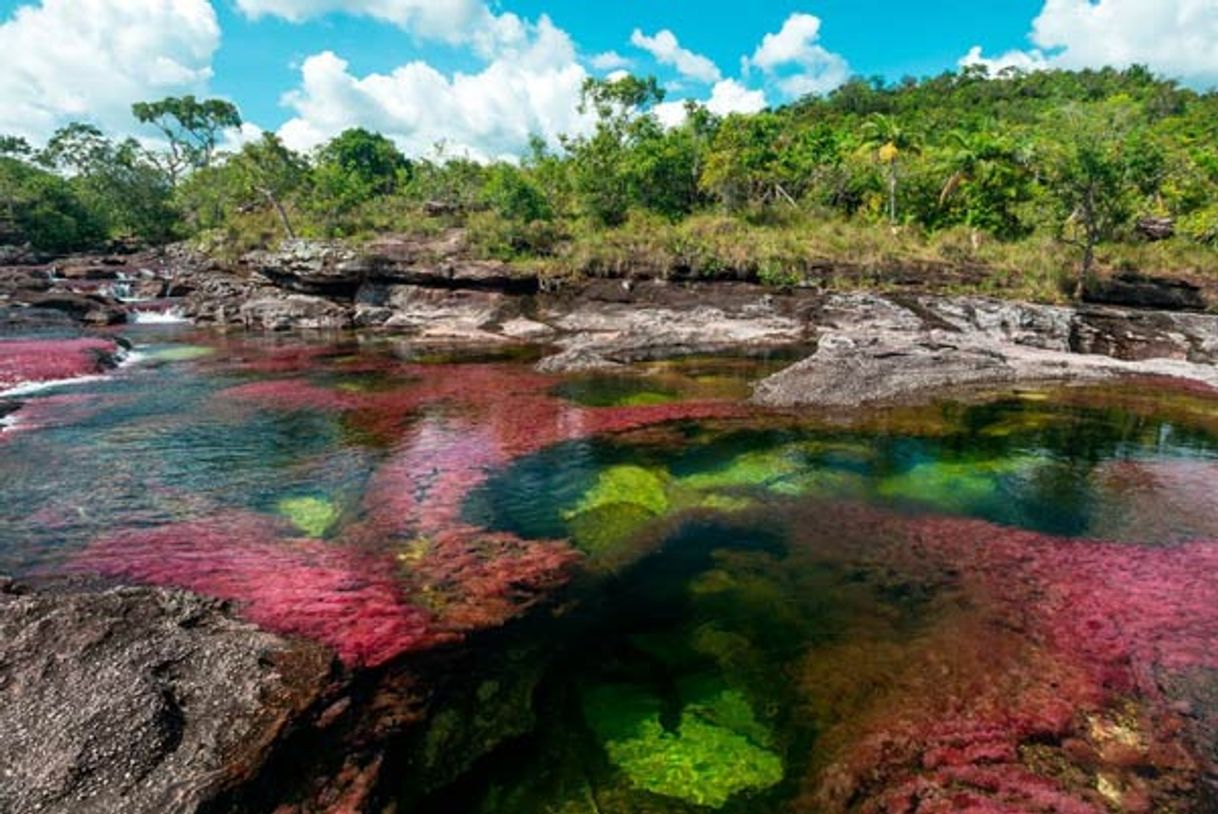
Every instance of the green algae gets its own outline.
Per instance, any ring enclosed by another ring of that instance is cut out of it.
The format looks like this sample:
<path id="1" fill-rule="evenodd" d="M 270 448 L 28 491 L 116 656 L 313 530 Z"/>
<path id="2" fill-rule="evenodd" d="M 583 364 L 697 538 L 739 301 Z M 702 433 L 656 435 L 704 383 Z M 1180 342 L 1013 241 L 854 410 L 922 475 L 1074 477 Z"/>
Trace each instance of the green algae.
<path id="1" fill-rule="evenodd" d="M 876 485 L 876 495 L 889 500 L 923 503 L 954 512 L 966 512 L 1001 498 L 1006 481 L 1031 474 L 1044 462 L 1029 454 L 1010 457 L 969 461 L 939 460 L 916 465 L 902 473 L 885 478 Z"/>
<path id="2" fill-rule="evenodd" d="M 655 519 L 656 515 L 644 506 L 632 503 L 610 503 L 580 512 L 572 516 L 567 523 L 572 542 L 582 551 L 593 556 L 607 556 L 634 536 L 644 527 Z"/>
<path id="3" fill-rule="evenodd" d="M 286 517 L 295 527 L 309 536 L 316 538 L 324 537 L 339 519 L 341 511 L 333 502 L 315 497 L 282 498 L 277 505 L 279 513 Z"/>
<path id="4" fill-rule="evenodd" d="M 727 465 L 713 471 L 694 473 L 678 480 L 684 488 L 703 491 L 739 487 L 767 487 L 801 471 L 804 465 L 797 455 L 798 449 L 792 446 L 785 446 L 774 449 L 764 449 L 742 454 L 731 460 Z"/>
<path id="5" fill-rule="evenodd" d="M 669 388 L 648 377 L 595 375 L 573 379 L 559 385 L 551 392 L 558 397 L 578 405 L 589 407 L 618 407 L 647 406 L 672 403 L 681 400 L 682 394 L 675 388 Z"/>
<path id="6" fill-rule="evenodd" d="M 671 507 L 667 491 L 667 474 L 661 470 L 655 470 L 633 465 L 621 465 L 608 468 L 599 475 L 596 482 L 567 515 L 568 519 L 606 506 L 623 504 L 637 506 L 657 516 L 664 514 Z"/>
<path id="7" fill-rule="evenodd" d="M 661 719 L 663 700 L 636 685 L 605 684 L 584 692 L 584 717 L 610 759 L 635 788 L 710 808 L 722 808 L 732 797 L 743 792 L 764 790 L 780 783 L 783 777 L 782 759 L 766 746 L 772 735 L 757 720 L 744 696 L 729 690 L 684 705 L 675 729 L 665 729 Z"/>

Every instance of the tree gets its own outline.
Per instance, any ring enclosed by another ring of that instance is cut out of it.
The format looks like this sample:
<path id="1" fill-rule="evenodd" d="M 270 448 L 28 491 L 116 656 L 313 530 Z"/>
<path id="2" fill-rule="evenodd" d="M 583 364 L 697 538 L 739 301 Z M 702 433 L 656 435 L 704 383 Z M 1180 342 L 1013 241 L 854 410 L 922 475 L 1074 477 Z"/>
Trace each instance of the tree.
<path id="1" fill-rule="evenodd" d="M 747 203 L 766 199 L 776 183 L 780 158 L 777 148 L 782 128 L 780 117 L 772 113 L 760 113 L 752 116 L 734 114 L 724 119 L 710 145 L 701 179 L 702 187 L 718 197 L 727 209 L 734 210 Z"/>
<path id="2" fill-rule="evenodd" d="M 37 156 L 39 163 L 67 175 L 68 182 L 84 205 L 90 209 L 94 218 L 104 224 L 108 236 L 157 243 L 173 238 L 179 219 L 171 206 L 171 188 L 167 177 L 157 166 L 147 151 L 132 138 L 115 144 L 94 126 L 74 121 L 55 132 Z"/>
<path id="3" fill-rule="evenodd" d="M 484 202 L 497 212 L 501 217 L 526 223 L 542 220 L 549 220 L 553 213 L 545 194 L 519 169 L 508 164 L 500 164 L 490 169 L 482 194 Z"/>
<path id="4" fill-rule="evenodd" d="M 11 157 L 0 157 L 0 220 L 8 222 L 4 231 L 12 230 L 16 239 L 25 241 L 37 249 L 52 251 L 70 251 L 93 247 L 105 238 L 105 228 L 92 209 L 84 204 L 65 180 L 49 172 Z"/>
<path id="5" fill-rule="evenodd" d="M 895 117 L 880 113 L 875 113 L 863 124 L 862 131 L 865 144 L 877 148 L 876 157 L 885 168 L 889 192 L 889 219 L 894 226 L 898 221 L 897 197 L 901 160 L 907 154 L 916 153 L 920 147 L 920 139 L 913 133 L 903 127 Z"/>
<path id="6" fill-rule="evenodd" d="M 8 156 L 11 157 L 24 157 L 32 155 L 34 151 L 32 147 L 27 140 L 21 137 L 9 135 L 0 135 L 0 157 Z"/>
<path id="7" fill-rule="evenodd" d="M 167 140 L 167 149 L 163 157 L 163 166 L 173 185 L 177 186 L 187 170 L 210 167 L 215 157 L 219 136 L 224 130 L 240 127 L 243 121 L 238 110 L 232 103 L 218 99 L 198 100 L 192 95 L 181 97 L 168 97 L 159 101 L 135 103 L 132 107 L 133 114 L 140 123 L 151 125 L 161 132 Z"/>
<path id="8" fill-rule="evenodd" d="M 413 176 L 413 166 L 388 138 L 360 128 L 345 131 L 325 145 L 315 154 L 308 205 L 325 223 L 328 231 L 338 231 L 340 222 L 363 205 L 377 197 L 387 195 L 407 186 Z"/>
<path id="9" fill-rule="evenodd" d="M 1061 140 L 1054 148 L 1050 160 L 1048 185 L 1064 216 L 1058 238 L 1082 251 L 1082 264 L 1075 288 L 1075 297 L 1081 296 L 1094 269 L 1096 249 L 1101 242 L 1114 237 L 1118 229 L 1130 219 L 1131 194 L 1135 188 L 1131 181 L 1133 161 L 1132 142 L 1127 113 L 1115 108 L 1102 116 L 1087 116 L 1075 107 L 1056 120 Z"/>
<path id="10" fill-rule="evenodd" d="M 78 176 L 85 176 L 103 171 L 113 158 L 114 144 L 95 126 L 78 122 L 72 122 L 56 131 L 38 156 L 39 164 Z"/>
<path id="11" fill-rule="evenodd" d="M 354 128 L 345 131 L 321 148 L 316 159 L 317 168 L 330 167 L 347 176 L 369 196 L 387 194 L 408 183 L 411 177 L 412 165 L 391 140 L 382 135 L 373 133 L 362 128 Z"/>
<path id="12" fill-rule="evenodd" d="M 285 205 L 285 197 L 301 187 L 305 180 L 308 169 L 304 159 L 286 147 L 278 137 L 271 133 L 264 133 L 260 140 L 246 144 L 241 151 L 229 160 L 227 168 L 234 173 L 239 188 L 246 198 L 261 198 L 276 214 L 287 238 L 294 239 L 296 234 Z"/>
<path id="13" fill-rule="evenodd" d="M 963 224 L 975 229 L 983 229 L 1004 238 L 1017 237 L 1023 227 L 1015 210 L 1017 205 L 1029 199 L 1032 175 L 1029 170 L 1032 158 L 1031 150 L 1017 144 L 994 128 L 980 131 L 954 130 L 947 135 L 945 148 L 940 158 L 941 172 L 947 176 L 939 195 L 939 209 L 945 212 L 957 201 L 963 207 Z"/>
<path id="14" fill-rule="evenodd" d="M 587 214 L 603 225 L 616 225 L 624 222 L 631 203 L 631 181 L 626 171 L 626 156 L 637 140 L 651 132 L 647 124 L 635 126 L 640 118 L 649 117 L 650 110 L 665 98 L 654 77 L 643 79 L 631 75 L 610 80 L 587 78 L 581 90 L 580 112 L 593 112 L 598 120 L 591 136 L 569 139 L 564 142 L 571 157 L 575 187 Z"/>

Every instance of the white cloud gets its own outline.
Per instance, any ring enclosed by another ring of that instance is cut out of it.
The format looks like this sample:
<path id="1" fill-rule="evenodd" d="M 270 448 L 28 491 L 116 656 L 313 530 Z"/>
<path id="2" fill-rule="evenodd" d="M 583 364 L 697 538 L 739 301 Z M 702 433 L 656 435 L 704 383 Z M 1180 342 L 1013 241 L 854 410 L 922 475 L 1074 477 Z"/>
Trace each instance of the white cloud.
<path id="1" fill-rule="evenodd" d="M 1032 24 L 1030 39 L 1035 48 L 1027 51 L 1014 51 L 992 59 L 986 58 L 977 47 L 961 60 L 961 64 L 1012 65 L 1029 69 L 1048 67 L 1075 68 L 1145 64 L 1157 72 L 1182 79 L 1192 84 L 1209 86 L 1218 83 L 1218 2 L 1211 0 L 1045 0 L 1043 8 Z"/>
<path id="2" fill-rule="evenodd" d="M 714 62 L 706 57 L 681 47 L 677 38 L 669 29 L 662 30 L 653 36 L 647 36 L 640 29 L 635 29 L 631 37 L 631 44 L 649 53 L 661 64 L 673 66 L 682 76 L 709 84 L 721 80 L 721 72 Z"/>
<path id="3" fill-rule="evenodd" d="M 130 132 L 136 126 L 130 111 L 131 103 L 175 94 L 204 91 L 211 74 L 211 59 L 220 42 L 220 30 L 214 10 L 208 0 L 43 0 L 39 4 L 19 7 L 11 18 L 0 24 L 0 132 L 19 135 L 38 141 L 69 120 L 88 120 L 111 131 Z"/>
<path id="4" fill-rule="evenodd" d="M 796 13 L 789 16 L 778 32 L 765 35 L 748 64 L 763 71 L 775 83 L 783 94 L 789 97 L 796 97 L 812 93 L 820 94 L 829 92 L 849 79 L 850 68 L 844 57 L 823 47 L 819 42 L 822 24 L 819 18 L 809 14 Z"/>
<path id="5" fill-rule="evenodd" d="M 990 76 L 998 76 L 1005 70 L 1014 69 L 1026 73 L 1049 68 L 1048 58 L 1039 50 L 1024 51 L 1012 50 L 995 57 L 985 57 L 980 46 L 974 46 L 967 54 L 958 61 L 959 67 L 980 66 L 986 68 Z"/>
<path id="6" fill-rule="evenodd" d="M 632 66 L 632 61 L 628 58 L 614 51 L 607 51 L 595 55 L 590 58 L 588 63 L 595 69 L 601 71 L 613 71 L 626 69 Z"/>
<path id="7" fill-rule="evenodd" d="M 750 90 L 734 79 L 726 79 L 714 85 L 710 99 L 706 104 L 707 109 L 716 114 L 721 116 L 733 113 L 755 113 L 763 109 L 768 105 L 764 92 L 759 90 Z"/>
<path id="8" fill-rule="evenodd" d="M 767 101 L 764 91 L 748 89 L 736 79 L 724 79 L 714 85 L 709 99 L 699 101 L 711 112 L 721 117 L 734 113 L 755 113 L 767 107 Z M 663 125 L 670 128 L 682 125 L 687 120 L 686 99 L 667 101 L 653 107 L 652 112 Z"/>
<path id="9" fill-rule="evenodd" d="M 296 149 L 309 149 L 350 127 L 364 126 L 387 134 L 411 155 L 427 154 L 436 143 L 444 142 L 450 152 L 465 152 L 477 158 L 494 158 L 521 153 L 534 133 L 555 144 L 560 134 L 584 132 L 588 119 L 577 112 L 580 89 L 588 72 L 576 61 L 575 48 L 568 35 L 544 16 L 534 25 L 529 25 L 523 40 L 502 50 L 480 72 L 446 75 L 423 61 L 414 61 L 385 74 L 353 75 L 346 61 L 329 51 L 311 56 L 302 64 L 302 86 L 286 95 L 285 102 L 296 114 L 279 132 L 287 144 Z"/>
<path id="10" fill-rule="evenodd" d="M 466 41 L 472 33 L 483 29 L 488 17 L 492 16 L 482 0 L 236 0 L 237 7 L 245 14 L 254 19 L 264 16 L 275 16 L 294 22 L 299 22 L 333 13 L 341 13 L 366 16 L 392 23 L 421 36 L 455 43 Z"/>

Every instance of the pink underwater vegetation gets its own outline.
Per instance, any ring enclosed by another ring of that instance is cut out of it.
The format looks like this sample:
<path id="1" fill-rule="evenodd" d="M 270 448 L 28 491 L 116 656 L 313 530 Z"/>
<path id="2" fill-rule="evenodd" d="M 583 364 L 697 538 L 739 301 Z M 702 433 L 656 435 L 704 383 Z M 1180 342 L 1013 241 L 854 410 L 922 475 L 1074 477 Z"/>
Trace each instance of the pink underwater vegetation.
<path id="1" fill-rule="evenodd" d="M 271 631 L 305 637 L 330 645 L 347 664 L 376 666 L 403 652 L 452 640 L 454 636 L 436 628 L 432 614 L 405 602 L 391 561 L 364 555 L 354 550 L 316 542 L 284 539 L 282 527 L 271 519 L 252 514 L 232 513 L 189 522 L 118 532 L 94 541 L 78 565 L 88 570 L 121 579 L 182 588 L 238 603 L 245 617 Z"/>
<path id="2" fill-rule="evenodd" d="M 1213 770 L 1190 744 L 1190 722 L 1177 699 L 1163 689 L 1165 677 L 1185 671 L 1218 671 L 1218 542 L 1200 542 L 1161 548 L 1057 538 L 954 517 L 886 518 L 872 509 L 848 508 L 822 518 L 815 536 L 880 540 L 887 560 L 908 574 L 956 574 L 925 632 L 901 646 L 854 647 L 810 664 L 804 678 L 809 693 L 826 692 L 837 681 L 884 687 L 825 735 L 824 746 L 836 759 L 819 770 L 807 800 L 819 810 L 891 814 L 1101 814 L 1112 807 L 1131 812 L 1174 809 L 1171 804 L 1200 799 L 1199 777 Z"/>
<path id="3" fill-rule="evenodd" d="M 119 349 L 116 343 L 108 340 L 92 338 L 71 339 L 0 341 L 0 391 L 21 384 L 61 380 L 99 374 L 112 367 Z"/>
<path id="4" fill-rule="evenodd" d="M 350 665 L 378 665 L 404 654 L 452 641 L 471 631 L 501 625 L 546 597 L 567 578 L 578 554 L 563 541 L 529 541 L 467 525 L 459 517 L 465 496 L 508 460 L 557 442 L 683 418 L 719 417 L 739 413 L 739 407 L 717 402 L 597 409 L 576 407 L 548 394 L 551 378 L 501 365 L 398 365 L 393 370 L 404 386 L 370 391 L 333 389 L 299 377 L 261 380 L 229 388 L 217 396 L 219 408 L 240 405 L 266 410 L 335 412 L 360 429 L 393 443 L 388 456 L 366 487 L 362 511 L 329 542 L 297 540 L 273 518 L 231 511 L 171 525 L 118 531 L 95 541 L 78 560 L 78 567 L 122 579 L 183 588 L 233 601 L 248 619 L 272 631 L 308 637 L 330 645 Z M 271 366 L 277 373 L 291 373 L 293 364 L 317 365 L 316 354 L 274 353 Z"/>

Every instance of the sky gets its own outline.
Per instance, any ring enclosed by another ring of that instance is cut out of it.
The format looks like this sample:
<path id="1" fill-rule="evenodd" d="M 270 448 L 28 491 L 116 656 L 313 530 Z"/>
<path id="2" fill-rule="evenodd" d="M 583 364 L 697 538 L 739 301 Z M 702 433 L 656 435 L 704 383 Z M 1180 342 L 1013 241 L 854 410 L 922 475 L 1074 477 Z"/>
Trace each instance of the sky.
<path id="1" fill-rule="evenodd" d="M 686 98 L 703 102 L 715 113 L 750 112 L 815 93 L 827 93 L 852 76 L 928 76 L 971 63 L 1027 69 L 1144 65 L 1196 88 L 1218 86 L 1218 0 L 717 0 L 390 0 L 0 0 L 0 134 L 16 134 L 38 143 L 67 121 L 90 121 L 113 133 L 142 135 L 129 114 L 131 102 L 187 93 L 227 98 L 239 106 L 247 125 L 228 136 L 232 145 L 272 130 L 293 148 L 307 151 L 349 127 L 362 126 L 389 134 L 409 155 L 443 151 L 486 159 L 520 154 L 534 133 L 555 144 L 560 134 L 582 132 L 590 123 L 576 111 L 580 85 L 587 76 L 610 76 L 621 70 L 659 77 L 669 100 L 656 112 L 669 124 L 680 120 Z"/>

